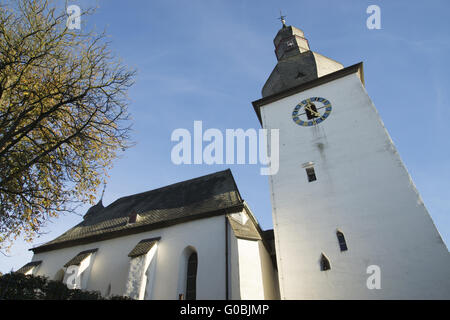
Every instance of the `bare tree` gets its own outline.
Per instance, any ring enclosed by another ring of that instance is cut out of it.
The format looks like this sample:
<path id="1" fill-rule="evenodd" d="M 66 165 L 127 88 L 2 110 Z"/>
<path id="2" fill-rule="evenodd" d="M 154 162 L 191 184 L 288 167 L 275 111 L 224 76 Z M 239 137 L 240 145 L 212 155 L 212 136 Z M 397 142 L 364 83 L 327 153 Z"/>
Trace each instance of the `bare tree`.
<path id="1" fill-rule="evenodd" d="M 72 211 L 79 203 L 93 202 L 97 189 L 118 153 L 131 146 L 129 139 L 129 118 L 126 93 L 132 84 L 135 72 L 127 69 L 111 53 L 104 32 L 100 35 L 80 30 L 70 30 L 66 25 L 68 17 L 65 10 L 46 0 L 16 0 L 0 7 L 0 248 L 6 248 L 19 234 L 32 241 L 44 222 L 62 212 Z M 88 10 L 81 13 L 83 17 L 93 11 Z"/>

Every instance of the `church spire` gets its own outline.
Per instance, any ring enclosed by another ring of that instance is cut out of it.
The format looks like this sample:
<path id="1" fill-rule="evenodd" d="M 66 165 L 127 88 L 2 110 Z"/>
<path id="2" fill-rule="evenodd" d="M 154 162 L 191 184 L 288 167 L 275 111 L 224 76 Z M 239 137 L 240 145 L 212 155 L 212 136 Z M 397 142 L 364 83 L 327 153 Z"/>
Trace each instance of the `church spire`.
<path id="1" fill-rule="evenodd" d="M 281 16 L 280 18 L 283 24 L 282 28 L 278 32 L 275 38 L 274 37 L 275 53 L 278 61 L 297 55 L 310 50 L 309 46 L 308 41 L 305 37 L 303 31 L 299 29 L 292 26 L 286 26 L 284 18 L 286 16 Z"/>
<path id="2" fill-rule="evenodd" d="M 286 25 L 285 16 L 280 12 L 279 18 L 282 23 L 282 27 L 277 33 L 273 41 L 275 48 L 275 53 L 277 60 L 277 64 L 265 84 L 262 91 L 262 96 L 266 97 L 312 80 L 343 68 L 342 64 L 314 52 L 310 50 L 309 44 L 302 30 L 295 27 Z"/>
<path id="3" fill-rule="evenodd" d="M 94 215 L 104 209 L 104 206 L 102 202 L 106 187 L 106 182 L 104 182 L 104 184 L 102 194 L 100 199 L 97 204 L 91 207 L 84 216 L 83 218 L 85 219 L 89 217 Z"/>
<path id="4" fill-rule="evenodd" d="M 100 201 L 102 201 L 106 188 L 106 181 L 104 181 L 103 191 L 102 192 L 101 196 Z"/>

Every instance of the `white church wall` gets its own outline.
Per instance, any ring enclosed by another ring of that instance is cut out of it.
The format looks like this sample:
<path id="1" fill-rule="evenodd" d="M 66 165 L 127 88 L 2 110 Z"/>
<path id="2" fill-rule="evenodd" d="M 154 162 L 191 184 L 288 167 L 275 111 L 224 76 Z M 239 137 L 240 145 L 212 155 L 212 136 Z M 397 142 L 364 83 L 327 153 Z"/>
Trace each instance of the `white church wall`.
<path id="1" fill-rule="evenodd" d="M 269 253 L 268 252 L 262 241 L 258 241 L 259 255 L 261 263 L 262 280 L 264 291 L 264 299 L 269 300 L 276 300 L 280 299 L 278 286 L 277 282 L 278 282 L 276 271 Z"/>
<path id="2" fill-rule="evenodd" d="M 282 299 L 320 299 L 351 298 L 361 299 L 450 298 L 450 255 L 434 225 L 377 112 L 356 74 L 352 74 L 271 103 L 261 108 L 263 127 L 267 129 L 280 129 L 280 169 L 278 174 L 269 177 L 270 182 L 281 295 Z M 314 96 L 323 97 L 330 101 L 333 108 L 329 117 L 317 127 L 301 127 L 293 122 L 291 115 L 294 107 L 302 100 Z M 365 272 L 370 265 L 378 265 L 381 271 L 381 289 L 367 289 L 366 282 L 369 275 Z M 302 164 L 313 161 L 317 180 L 309 183 Z M 336 229 L 343 230 L 349 250 L 341 253 L 336 236 Z M 331 270 L 320 271 L 319 259 L 322 252 L 331 260 Z"/>
<path id="3" fill-rule="evenodd" d="M 129 270 L 126 285 L 125 295 L 137 300 L 143 300 L 147 289 L 148 293 L 152 292 L 151 291 L 152 283 L 148 283 L 147 275 L 148 269 L 152 260 L 155 256 L 157 249 L 157 244 L 155 244 L 146 254 L 139 256 L 130 259 Z"/>
<path id="4" fill-rule="evenodd" d="M 152 296 L 155 299 L 178 299 L 178 266 L 184 249 L 189 246 L 194 247 L 198 253 L 197 286 L 197 299 L 225 299 L 225 257 L 224 246 L 225 236 L 224 215 L 192 221 L 160 229 L 94 243 L 38 253 L 33 256 L 33 261 L 39 260 L 43 261 L 37 275 L 46 275 L 52 280 L 66 263 L 81 251 L 90 249 L 98 248 L 87 285 L 87 290 L 99 290 L 102 294 L 106 294 L 109 287 L 111 295 L 124 295 L 129 268 L 130 259 L 127 255 L 139 241 L 149 238 L 161 237 L 156 255 L 156 262 Z M 150 296 L 147 291 L 144 296 Z"/>
<path id="5" fill-rule="evenodd" d="M 230 289 L 229 296 L 231 300 L 240 300 L 241 298 L 240 282 L 239 265 L 239 257 L 238 244 L 238 240 L 234 234 L 234 232 L 229 225 L 228 231 L 229 247 L 229 278 L 230 286 L 229 284 Z"/>
<path id="6" fill-rule="evenodd" d="M 95 253 L 91 253 L 80 262 L 79 265 L 71 265 L 66 268 L 63 268 L 64 271 L 65 269 L 63 281 L 71 289 L 76 289 L 74 288 L 85 290 L 87 286 L 89 280 L 90 274 L 95 256 Z"/>
<path id="7" fill-rule="evenodd" d="M 232 249 L 237 251 L 237 261 L 234 261 L 235 271 L 237 267 L 240 272 L 234 272 L 232 276 L 234 283 L 238 283 L 239 293 L 235 292 L 236 298 L 232 299 L 253 300 L 272 300 L 279 299 L 277 280 L 277 276 L 270 256 L 261 240 L 253 240 L 239 239 L 233 236 L 235 244 Z"/>
<path id="8" fill-rule="evenodd" d="M 240 292 L 241 300 L 264 300 L 264 294 L 263 277 L 261 265 L 261 260 L 259 252 L 259 241 L 239 239 L 237 239 L 237 246 L 239 258 L 239 270 Z"/>
<path id="9" fill-rule="evenodd" d="M 277 283 L 278 279 L 269 253 L 261 240 L 250 240 L 236 237 L 230 225 L 228 225 L 228 239 L 229 248 L 228 252 L 229 258 L 229 297 L 231 300 L 268 299 L 279 299 L 279 293 Z M 243 224 L 247 222 L 249 218 L 247 214 L 252 212 L 244 211 L 229 216 Z"/>
<path id="10" fill-rule="evenodd" d="M 144 287 L 144 299 L 147 300 L 152 300 L 154 296 L 153 293 L 154 293 L 154 289 L 153 289 L 155 281 L 157 260 L 156 253 L 157 247 L 150 250 L 150 255 L 152 250 L 153 251 L 154 251 L 153 255 L 152 255 L 150 263 L 146 271 L 146 277 L 145 279 L 146 283 Z"/>

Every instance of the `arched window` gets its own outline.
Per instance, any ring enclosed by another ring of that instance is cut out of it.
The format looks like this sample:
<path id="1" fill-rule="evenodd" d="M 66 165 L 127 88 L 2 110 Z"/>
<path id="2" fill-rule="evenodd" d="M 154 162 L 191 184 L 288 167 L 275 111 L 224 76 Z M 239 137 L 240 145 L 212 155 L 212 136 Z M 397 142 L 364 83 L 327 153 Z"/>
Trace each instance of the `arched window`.
<path id="1" fill-rule="evenodd" d="M 341 231 L 338 230 L 336 233 L 338 240 L 341 252 L 342 251 L 346 251 L 348 250 L 344 235 Z"/>
<path id="2" fill-rule="evenodd" d="M 196 300 L 196 287 L 197 267 L 198 261 L 197 254 L 198 253 L 195 252 L 191 253 L 188 259 L 187 271 L 186 286 L 186 300 Z"/>
<path id="3" fill-rule="evenodd" d="M 327 257 L 322 253 L 321 256 L 320 263 L 321 271 L 323 271 L 330 270 L 331 268 L 330 263 Z"/>

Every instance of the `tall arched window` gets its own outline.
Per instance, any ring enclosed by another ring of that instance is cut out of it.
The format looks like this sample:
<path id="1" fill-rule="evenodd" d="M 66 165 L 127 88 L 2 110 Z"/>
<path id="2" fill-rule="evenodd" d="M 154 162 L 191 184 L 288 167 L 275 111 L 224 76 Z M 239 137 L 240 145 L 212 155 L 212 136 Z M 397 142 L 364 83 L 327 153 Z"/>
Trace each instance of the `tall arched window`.
<path id="1" fill-rule="evenodd" d="M 198 253 L 195 252 L 191 253 L 188 259 L 187 271 L 186 286 L 186 300 L 196 300 L 196 287 L 197 267 L 198 261 L 197 254 Z"/>
<path id="2" fill-rule="evenodd" d="M 339 231 L 336 232 L 340 248 L 341 251 L 348 251 L 346 241 L 344 235 L 341 231 L 337 230 Z"/>

